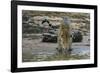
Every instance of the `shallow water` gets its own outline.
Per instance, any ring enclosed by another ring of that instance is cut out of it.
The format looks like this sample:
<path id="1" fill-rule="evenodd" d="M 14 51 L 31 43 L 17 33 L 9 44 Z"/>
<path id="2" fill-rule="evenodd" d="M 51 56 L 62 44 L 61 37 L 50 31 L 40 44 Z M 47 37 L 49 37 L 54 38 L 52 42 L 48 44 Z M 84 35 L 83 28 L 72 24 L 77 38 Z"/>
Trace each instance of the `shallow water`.
<path id="1" fill-rule="evenodd" d="M 24 62 L 29 61 L 33 61 L 31 62 L 36 61 L 43 61 L 47 60 L 48 57 L 50 57 L 49 61 L 51 58 L 52 57 L 57 56 L 57 58 L 58 60 L 58 57 L 60 58 L 61 55 L 58 56 L 59 55 L 56 55 L 57 51 L 56 49 L 57 47 L 57 43 L 48 43 L 44 42 L 46 43 L 42 42 L 41 43 L 41 39 L 31 39 L 31 40 L 28 38 L 24 38 L 23 41 L 23 61 L 26 61 Z M 75 57 L 78 56 L 76 57 L 81 56 L 84 58 L 88 59 L 90 56 L 90 49 L 89 42 L 87 42 L 86 40 L 80 43 L 72 43 L 72 48 L 71 46 L 72 50 L 70 55 L 73 55 L 71 56 L 76 55 Z M 67 58 L 63 56 L 61 58 L 64 57 L 62 58 Z"/>

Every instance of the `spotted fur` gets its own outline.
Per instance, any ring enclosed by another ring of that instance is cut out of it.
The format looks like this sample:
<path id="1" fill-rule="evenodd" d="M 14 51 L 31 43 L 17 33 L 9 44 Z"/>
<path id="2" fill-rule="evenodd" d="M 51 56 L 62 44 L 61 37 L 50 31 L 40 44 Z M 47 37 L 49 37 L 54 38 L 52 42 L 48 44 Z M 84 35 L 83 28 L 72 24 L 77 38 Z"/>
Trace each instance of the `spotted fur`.
<path id="1" fill-rule="evenodd" d="M 59 52 L 68 54 L 70 49 L 71 49 L 71 47 L 72 39 L 70 35 L 70 26 L 69 25 L 61 24 L 59 28 L 58 35 L 58 50 Z"/>

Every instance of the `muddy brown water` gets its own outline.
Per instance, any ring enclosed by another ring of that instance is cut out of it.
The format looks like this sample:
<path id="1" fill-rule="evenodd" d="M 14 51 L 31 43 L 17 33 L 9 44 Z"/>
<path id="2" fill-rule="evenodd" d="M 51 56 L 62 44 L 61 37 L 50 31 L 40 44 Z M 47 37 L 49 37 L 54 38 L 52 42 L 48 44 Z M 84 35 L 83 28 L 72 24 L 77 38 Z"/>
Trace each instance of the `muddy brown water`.
<path id="1" fill-rule="evenodd" d="M 41 38 L 35 39 L 27 38 L 23 38 L 22 45 L 22 47 L 23 57 L 24 55 L 23 60 L 24 58 L 27 62 L 27 58 L 28 59 L 32 60 L 31 59 L 31 57 L 29 59 L 28 57 L 27 54 L 28 56 L 30 54 L 31 56 L 35 56 L 37 60 L 37 61 L 41 61 L 45 59 L 43 58 L 47 58 L 46 57 L 55 55 L 57 52 L 56 47 L 57 49 L 57 43 L 51 43 L 43 42 L 42 43 Z M 78 43 L 72 43 L 72 48 L 71 55 L 88 55 L 86 57 L 88 58 L 90 55 L 90 49 L 89 42 L 86 41 L 87 37 L 84 37 L 84 39 L 85 41 Z M 25 56 L 26 56 L 27 56 L 26 58 Z"/>

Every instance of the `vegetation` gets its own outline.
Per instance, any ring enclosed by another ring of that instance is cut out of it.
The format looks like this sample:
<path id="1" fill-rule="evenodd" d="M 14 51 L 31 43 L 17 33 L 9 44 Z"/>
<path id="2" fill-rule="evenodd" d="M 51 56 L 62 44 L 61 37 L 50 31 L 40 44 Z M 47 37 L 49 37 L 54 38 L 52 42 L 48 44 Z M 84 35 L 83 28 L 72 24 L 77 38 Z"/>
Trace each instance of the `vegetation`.
<path id="1" fill-rule="evenodd" d="M 23 26 L 22 27 L 24 28 L 22 30 L 23 30 L 23 33 L 42 33 L 43 30 L 43 27 L 40 27 L 39 24 L 36 24 L 33 19 L 33 20 L 30 22 L 28 20 L 31 19 L 31 17 L 35 17 L 35 16 L 49 16 L 49 17 L 52 17 L 53 16 L 53 17 L 63 17 L 63 16 L 68 16 L 69 18 L 72 18 L 72 19 L 80 19 L 86 21 L 82 23 L 86 23 L 88 25 L 84 26 L 83 28 L 89 29 L 89 27 L 90 25 L 89 25 L 90 24 L 88 20 L 90 19 L 90 16 L 89 13 L 76 13 L 76 12 L 48 12 L 48 11 L 32 11 L 32 10 L 23 10 L 22 13 L 24 15 L 22 16 L 22 23 L 23 23 Z M 82 27 L 81 28 L 82 28 Z"/>
<path id="2" fill-rule="evenodd" d="M 23 15 L 28 15 L 29 17 L 40 16 L 56 16 L 60 17 L 63 16 L 67 16 L 71 18 L 79 18 L 83 19 L 86 18 L 90 18 L 88 13 L 83 13 L 69 12 L 55 12 L 41 11 L 33 11 L 29 10 L 31 11 L 27 10 L 23 10 Z"/>

